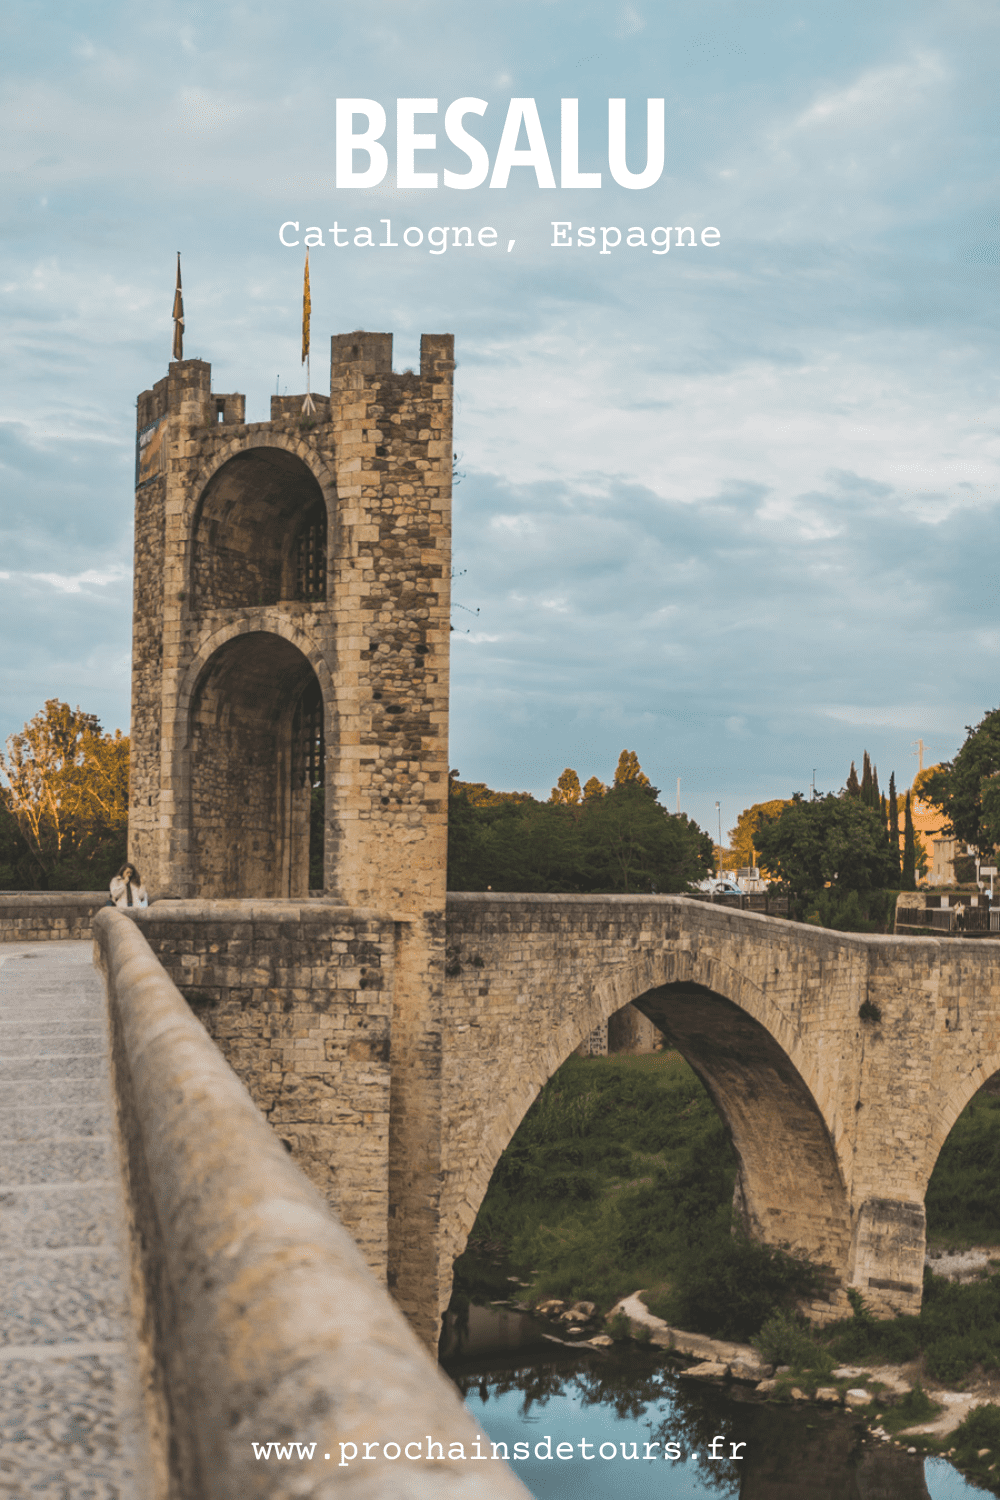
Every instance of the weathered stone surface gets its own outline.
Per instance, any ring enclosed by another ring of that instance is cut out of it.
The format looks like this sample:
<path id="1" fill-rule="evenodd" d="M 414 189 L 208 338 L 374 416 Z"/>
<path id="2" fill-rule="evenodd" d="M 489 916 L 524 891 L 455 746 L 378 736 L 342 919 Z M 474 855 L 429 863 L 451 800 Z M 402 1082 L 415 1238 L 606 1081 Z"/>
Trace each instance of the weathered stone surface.
<path id="1" fill-rule="evenodd" d="M 739 1381 L 757 1383 L 771 1376 L 773 1372 L 773 1366 L 754 1359 L 737 1358 L 730 1361 L 729 1368 L 732 1378 Z"/>
<path id="2" fill-rule="evenodd" d="M 387 1275 L 389 1208 L 390 1043 L 397 923 L 366 911 L 351 911 L 332 902 L 156 902 L 136 919 L 150 945 L 278 1135 L 354 1237 L 371 1270 L 385 1283 Z"/>
<path id="3" fill-rule="evenodd" d="M 129 851 L 154 898 L 307 900 L 310 881 L 310 811 L 315 788 L 323 788 L 323 890 L 352 908 L 375 908 L 381 921 L 401 920 L 391 992 L 398 1062 L 393 1072 L 389 1161 L 373 1191 L 383 1193 L 385 1169 L 393 1186 L 393 1211 L 379 1235 L 393 1292 L 430 1341 L 436 1340 L 439 1293 L 441 990 L 444 968 L 450 583 L 453 338 L 423 335 L 419 371 L 392 372 L 392 335 L 357 331 L 332 340 L 331 388 L 309 416 L 300 397 L 275 397 L 269 422 L 246 424 L 243 396 L 213 393 L 208 363 L 181 360 L 137 402 L 143 456 L 136 495 Z M 294 945 L 259 967 L 232 945 L 202 985 L 210 1000 L 225 991 L 227 1046 L 237 1065 L 257 1066 L 238 1052 L 235 1008 L 252 1009 L 269 988 L 300 1004 L 297 991 L 318 987 Z M 322 1159 L 333 1160 L 342 1185 L 349 1167 L 337 1117 L 311 1119 L 294 1143 L 315 1177 Z M 282 1066 L 259 1099 L 278 1125 L 288 1079 L 295 1084 L 294 1117 L 307 1090 L 316 1113 L 328 1082 Z M 253 948 L 272 939 L 259 912 Z"/>
<path id="4" fill-rule="evenodd" d="M 150 1288 L 150 1336 L 164 1380 L 174 1488 L 170 1493 L 213 1500 L 269 1500 L 286 1490 L 283 1472 L 254 1456 L 253 1442 L 315 1442 L 315 1452 L 295 1464 L 294 1493 L 303 1500 L 328 1496 L 332 1486 L 367 1500 L 426 1500 L 450 1492 L 493 1500 L 524 1500 L 524 1487 L 501 1463 L 475 1461 L 473 1444 L 489 1445 L 394 1303 L 371 1276 L 350 1236 L 294 1163 L 151 952 L 137 923 L 109 910 L 96 921 L 99 952 L 111 995 L 117 1084 L 146 1286 Z M 386 1443 L 425 1443 L 429 1435 L 444 1444 L 440 1461 L 422 1454 L 403 1467 L 378 1457 Z M 379 1445 L 369 1465 L 340 1469 L 341 1443 L 358 1458 L 365 1442 Z M 451 1443 L 463 1444 L 465 1459 L 450 1455 Z"/>
<path id="5" fill-rule="evenodd" d="M 847 1312 L 846 1287 L 858 1287 L 875 1313 L 916 1311 L 922 1287 L 924 1189 L 942 1143 L 966 1101 L 1000 1068 L 1000 1006 L 994 1002 L 995 943 L 858 937 L 679 898 L 453 895 L 445 905 L 450 528 L 452 339 L 425 335 L 419 372 L 393 373 L 390 335 L 360 332 L 334 338 L 330 396 L 308 417 L 298 397 L 275 398 L 270 423 L 245 424 L 242 396 L 213 394 L 208 364 L 183 360 L 139 399 L 138 424 L 146 444 L 137 492 L 130 850 L 154 896 L 253 901 L 251 922 L 239 933 L 202 910 L 200 935 L 164 926 L 159 950 L 286 1141 L 350 1223 L 416 1327 L 433 1343 L 452 1272 L 498 1159 L 542 1085 L 571 1052 L 647 1045 L 651 1027 L 666 1035 L 707 1083 L 741 1156 L 736 1202 L 748 1231 L 828 1266 L 829 1282 L 805 1310 L 819 1322 Z M 307 902 L 310 803 L 322 782 L 325 894 L 375 924 L 377 963 L 352 944 L 323 950 Z M 381 985 L 379 1023 L 362 996 Z"/>
<path id="6" fill-rule="evenodd" d="M 106 892 L 20 892 L 0 895 L 0 943 L 7 943 L 55 940 L 90 941 L 93 918 L 102 907 L 108 904 L 109 896 Z"/>
<path id="7" fill-rule="evenodd" d="M 860 1388 L 851 1388 L 846 1391 L 844 1395 L 844 1401 L 845 1405 L 851 1408 L 859 1408 L 867 1406 L 871 1400 L 871 1395 L 866 1389 Z"/>
<path id="8" fill-rule="evenodd" d="M 12 1496 L 129 1496 L 131 1500 L 161 1500 L 149 1436 L 138 1334 L 130 1303 L 129 1238 L 110 1074 L 110 1046 L 102 986 L 91 965 L 91 942 L 37 944 L 37 930 L 28 943 L 5 945 L 0 966 L 0 1060 L 5 1081 L 0 1094 L 0 1493 Z M 90 1101 L 75 1106 L 65 1101 L 66 1084 L 78 1085 L 78 1061 L 85 1061 Z M 30 1089 L 30 1100 L 13 1101 L 12 1090 Z"/>
<path id="9" fill-rule="evenodd" d="M 687 1368 L 680 1373 L 684 1375 L 694 1378 L 723 1378 L 727 1373 L 728 1366 L 720 1361 L 703 1361 Z"/>

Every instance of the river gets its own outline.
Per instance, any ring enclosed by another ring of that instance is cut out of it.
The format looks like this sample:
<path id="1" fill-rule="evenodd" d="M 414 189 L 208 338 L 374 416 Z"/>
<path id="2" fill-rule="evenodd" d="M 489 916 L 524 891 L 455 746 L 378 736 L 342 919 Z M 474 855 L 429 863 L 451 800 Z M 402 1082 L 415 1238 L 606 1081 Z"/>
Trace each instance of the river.
<path id="1" fill-rule="evenodd" d="M 523 1312 L 471 1305 L 460 1319 L 449 1312 L 441 1362 L 462 1393 L 465 1403 L 493 1442 L 506 1444 L 512 1467 L 536 1500 L 595 1500 L 613 1494 L 621 1500 L 687 1500 L 699 1497 L 740 1500 L 967 1500 L 983 1494 L 943 1459 L 927 1459 L 871 1437 L 861 1422 L 842 1410 L 771 1404 L 753 1398 L 751 1387 L 720 1387 L 684 1377 L 664 1354 L 629 1343 L 589 1352 L 546 1339 L 542 1325 Z"/>

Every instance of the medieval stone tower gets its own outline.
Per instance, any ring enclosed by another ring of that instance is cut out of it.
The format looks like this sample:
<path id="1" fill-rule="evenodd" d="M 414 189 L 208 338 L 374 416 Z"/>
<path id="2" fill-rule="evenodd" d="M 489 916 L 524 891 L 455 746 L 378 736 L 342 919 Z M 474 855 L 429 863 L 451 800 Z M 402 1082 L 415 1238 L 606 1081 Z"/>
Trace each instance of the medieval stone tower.
<path id="1" fill-rule="evenodd" d="M 315 413 L 303 414 L 303 397 L 272 397 L 270 422 L 245 424 L 243 395 L 213 393 L 210 365 L 198 359 L 172 362 L 167 376 L 139 397 L 134 590 L 130 848 L 153 897 L 306 898 L 311 885 L 349 905 L 418 914 L 443 910 L 446 861 L 448 689 L 453 338 L 423 335 L 419 373 L 392 373 L 392 335 L 358 332 L 332 338 L 331 397 L 315 397 Z"/>

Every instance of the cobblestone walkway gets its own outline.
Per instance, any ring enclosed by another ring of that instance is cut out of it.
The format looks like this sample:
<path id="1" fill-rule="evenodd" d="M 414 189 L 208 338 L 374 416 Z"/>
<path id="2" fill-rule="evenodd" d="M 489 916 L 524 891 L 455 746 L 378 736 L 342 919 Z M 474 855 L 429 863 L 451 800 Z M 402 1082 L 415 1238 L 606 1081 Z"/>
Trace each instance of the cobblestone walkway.
<path id="1" fill-rule="evenodd" d="M 93 966 L 90 942 L 41 942 L 0 946 L 0 1500 L 146 1500 L 148 1464 L 135 1349 L 128 1309 L 128 1274 L 121 1179 L 113 1121 L 103 985 Z"/>

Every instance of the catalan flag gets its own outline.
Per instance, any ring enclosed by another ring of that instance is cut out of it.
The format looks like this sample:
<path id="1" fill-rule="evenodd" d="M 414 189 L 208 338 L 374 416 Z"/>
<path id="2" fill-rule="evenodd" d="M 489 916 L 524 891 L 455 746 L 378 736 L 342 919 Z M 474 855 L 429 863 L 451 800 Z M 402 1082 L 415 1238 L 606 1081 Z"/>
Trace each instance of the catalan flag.
<path id="1" fill-rule="evenodd" d="M 183 346 L 184 316 L 180 261 L 180 252 L 177 252 L 177 267 L 175 295 L 173 309 L 174 332 L 173 337 L 173 359 L 179 361 L 183 359 Z"/>

